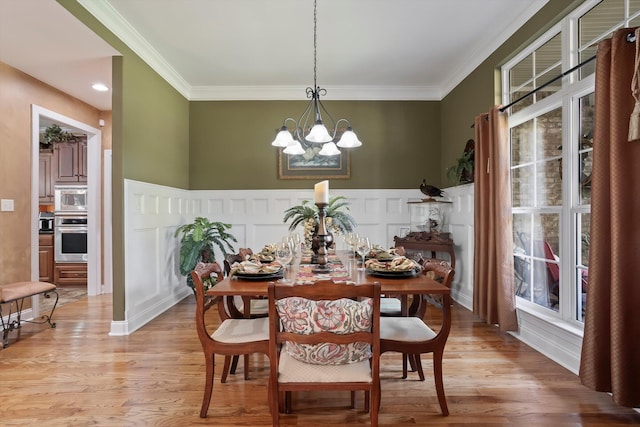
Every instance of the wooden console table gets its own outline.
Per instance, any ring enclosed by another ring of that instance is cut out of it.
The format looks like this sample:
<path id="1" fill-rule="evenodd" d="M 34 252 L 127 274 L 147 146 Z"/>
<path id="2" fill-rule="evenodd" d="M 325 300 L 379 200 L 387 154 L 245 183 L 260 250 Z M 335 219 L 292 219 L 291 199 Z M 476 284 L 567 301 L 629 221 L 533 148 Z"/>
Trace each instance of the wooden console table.
<path id="1" fill-rule="evenodd" d="M 429 251 L 431 252 L 431 257 L 436 259 L 436 252 L 444 252 L 449 254 L 451 267 L 455 270 L 455 264 L 454 243 L 450 236 L 450 233 L 433 233 L 425 231 L 419 232 L 411 232 L 404 237 L 395 236 L 394 239 L 396 247 L 401 246 L 410 251 L 412 250 Z"/>

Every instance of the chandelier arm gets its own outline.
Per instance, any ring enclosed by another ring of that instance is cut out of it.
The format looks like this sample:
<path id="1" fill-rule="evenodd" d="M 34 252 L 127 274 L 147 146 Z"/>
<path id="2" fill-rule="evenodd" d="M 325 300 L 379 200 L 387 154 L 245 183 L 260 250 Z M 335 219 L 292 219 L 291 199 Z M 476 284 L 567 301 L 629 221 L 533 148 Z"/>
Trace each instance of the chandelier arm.
<path id="1" fill-rule="evenodd" d="M 305 143 L 306 146 L 306 141 L 304 137 L 304 133 L 307 128 L 309 122 L 310 112 L 314 106 L 315 94 L 308 104 L 306 108 L 298 120 L 296 130 L 296 135 L 301 143 Z M 308 91 L 310 88 L 307 88 Z"/>
<path id="2" fill-rule="evenodd" d="M 342 122 L 346 122 L 347 126 L 345 127 L 351 127 L 351 125 L 348 119 L 344 118 L 341 118 L 336 121 L 336 128 L 338 128 L 338 125 Z"/>
<path id="3" fill-rule="evenodd" d="M 335 138 L 337 126 L 336 127 L 337 123 L 336 121 L 331 115 L 320 100 L 318 97 L 318 103 L 320 108 L 328 118 L 329 118 L 330 122 L 330 127 L 333 128 L 332 137 L 333 138 Z"/>

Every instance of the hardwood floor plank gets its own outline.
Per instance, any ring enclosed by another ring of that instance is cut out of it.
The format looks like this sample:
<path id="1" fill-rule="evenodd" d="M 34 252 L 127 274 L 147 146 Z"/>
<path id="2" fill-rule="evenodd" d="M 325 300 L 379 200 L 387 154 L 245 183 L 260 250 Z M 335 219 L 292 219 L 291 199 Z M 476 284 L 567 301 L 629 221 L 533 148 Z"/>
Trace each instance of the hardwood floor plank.
<path id="1" fill-rule="evenodd" d="M 17 341 L 15 331 L 10 335 L 10 347 L 0 350 L 0 423 L 4 426 L 46 425 L 51 426 L 267 426 L 271 424 L 267 401 L 268 358 L 256 355 L 251 356 L 250 380 L 244 381 L 242 363 L 225 385 L 219 382 L 223 357 L 216 357 L 216 379 L 208 419 L 198 418 L 204 384 L 204 360 L 194 325 L 195 301 L 190 297 L 128 337 L 109 337 L 111 310 L 110 295 L 82 299 L 57 309 L 54 316 L 58 326 L 54 330 L 44 325 L 24 324 Z M 402 381 L 400 355 L 389 353 L 382 356 L 382 398 L 379 424 L 389 426 L 458 426 L 463 425 L 486 426 L 514 425 L 549 426 L 608 426 L 640 424 L 640 415 L 631 409 L 616 406 L 608 395 L 591 391 L 581 385 L 578 377 L 509 335 L 479 321 L 467 310 L 456 305 L 453 309 L 453 323 L 444 358 L 444 380 L 450 416 L 441 416 L 431 373 L 432 367 L 430 356 L 422 357 L 426 380 L 421 383 L 414 372 Z M 369 425 L 369 416 L 362 411 L 361 395 L 355 410 L 349 408 L 349 393 L 306 393 L 294 394 L 293 413 L 281 416 L 282 426 Z M 428 312 L 428 321 L 437 323 L 438 317 Z M 215 312 L 210 315 L 212 323 L 218 320 Z"/>

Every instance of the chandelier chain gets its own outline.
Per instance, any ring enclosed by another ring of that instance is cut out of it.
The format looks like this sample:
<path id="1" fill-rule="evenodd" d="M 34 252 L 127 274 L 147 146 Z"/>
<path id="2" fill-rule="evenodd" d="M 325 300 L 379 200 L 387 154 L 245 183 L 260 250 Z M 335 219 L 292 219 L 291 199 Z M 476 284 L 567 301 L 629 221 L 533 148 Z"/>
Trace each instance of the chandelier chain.
<path id="1" fill-rule="evenodd" d="M 317 89 L 317 0 L 314 0 L 314 86 L 313 90 L 316 91 Z"/>

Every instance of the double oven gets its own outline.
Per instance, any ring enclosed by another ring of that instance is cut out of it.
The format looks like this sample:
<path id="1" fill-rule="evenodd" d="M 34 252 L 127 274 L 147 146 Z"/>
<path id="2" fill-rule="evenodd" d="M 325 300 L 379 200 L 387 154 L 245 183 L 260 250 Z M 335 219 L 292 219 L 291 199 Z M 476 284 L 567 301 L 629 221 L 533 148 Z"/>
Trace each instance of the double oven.
<path id="1" fill-rule="evenodd" d="M 87 211 L 87 185 L 59 185 L 55 187 L 54 198 L 54 246 L 55 250 L 54 257 L 56 263 L 86 263 L 88 259 L 87 254 L 87 236 L 88 232 Z"/>

